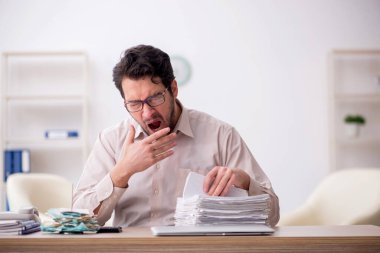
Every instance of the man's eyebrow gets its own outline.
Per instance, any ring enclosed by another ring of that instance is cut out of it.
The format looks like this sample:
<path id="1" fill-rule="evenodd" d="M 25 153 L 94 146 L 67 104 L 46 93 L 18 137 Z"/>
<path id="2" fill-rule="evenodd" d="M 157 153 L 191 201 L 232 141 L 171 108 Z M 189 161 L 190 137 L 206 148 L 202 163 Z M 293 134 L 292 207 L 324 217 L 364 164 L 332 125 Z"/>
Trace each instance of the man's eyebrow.
<path id="1" fill-rule="evenodd" d="M 141 102 L 143 100 L 126 100 L 127 103 L 134 102 Z"/>
<path id="2" fill-rule="evenodd" d="M 154 96 L 159 94 L 163 92 L 164 91 L 158 91 L 152 95 L 149 96 L 144 99 L 145 100 L 146 99 L 147 99 Z M 143 100 L 139 100 L 137 99 L 135 100 L 126 100 L 126 102 L 139 102 L 143 101 Z"/>

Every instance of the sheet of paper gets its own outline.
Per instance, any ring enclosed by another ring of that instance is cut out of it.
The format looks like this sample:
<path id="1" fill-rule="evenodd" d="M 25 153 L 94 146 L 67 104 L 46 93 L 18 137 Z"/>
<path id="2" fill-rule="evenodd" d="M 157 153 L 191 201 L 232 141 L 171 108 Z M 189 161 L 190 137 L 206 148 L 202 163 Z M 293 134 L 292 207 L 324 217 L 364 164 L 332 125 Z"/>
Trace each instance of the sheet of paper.
<path id="1" fill-rule="evenodd" d="M 195 195 L 204 196 L 208 196 L 203 190 L 203 184 L 205 176 L 202 175 L 197 173 L 192 172 L 191 171 L 187 177 L 186 182 L 184 187 L 183 196 L 184 199 L 192 197 Z M 244 197 L 248 196 L 248 192 L 240 188 L 232 187 L 231 188 L 227 194 L 226 197 Z"/>

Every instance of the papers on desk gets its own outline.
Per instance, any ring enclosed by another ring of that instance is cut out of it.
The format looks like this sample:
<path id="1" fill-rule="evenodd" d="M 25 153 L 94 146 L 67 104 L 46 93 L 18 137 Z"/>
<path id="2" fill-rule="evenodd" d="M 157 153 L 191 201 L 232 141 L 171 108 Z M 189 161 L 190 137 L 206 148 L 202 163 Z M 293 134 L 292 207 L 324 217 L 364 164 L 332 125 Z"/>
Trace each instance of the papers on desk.
<path id="1" fill-rule="evenodd" d="M 38 211 L 34 208 L 26 208 L 16 211 L 0 212 L 0 234 L 2 235 L 6 234 L 13 235 L 22 235 L 40 231 L 40 220 L 38 216 Z"/>
<path id="2" fill-rule="evenodd" d="M 205 176 L 202 175 L 197 173 L 191 172 L 187 176 L 186 180 L 183 193 L 183 198 L 185 199 L 190 198 L 196 195 L 203 196 L 207 197 L 208 196 L 203 190 L 203 184 Z M 226 197 L 244 197 L 248 196 L 248 192 L 244 190 L 239 188 L 233 187 L 227 193 Z"/>
<path id="3" fill-rule="evenodd" d="M 176 226 L 210 225 L 230 225 L 253 224 L 266 224 L 269 213 L 269 200 L 270 196 L 267 194 L 252 196 L 248 196 L 247 192 L 241 189 L 233 188 L 229 191 L 226 197 L 214 196 L 209 196 L 203 192 L 203 184 L 204 176 L 191 172 L 187 178 L 184 190 L 183 197 L 177 199 L 176 211 L 174 217 Z"/>
<path id="4" fill-rule="evenodd" d="M 43 232 L 60 233 L 96 233 L 100 227 L 95 218 L 89 215 L 87 210 L 81 209 L 52 208 L 48 210 L 48 214 L 52 219 L 52 221 L 47 221 L 42 224 L 41 228 Z"/>
<path id="5" fill-rule="evenodd" d="M 26 221 L 20 220 L 0 220 L 0 234 L 6 234 L 15 235 L 13 234 L 20 235 L 29 234 L 35 232 L 40 231 L 40 223 L 34 220 L 24 220 Z"/>

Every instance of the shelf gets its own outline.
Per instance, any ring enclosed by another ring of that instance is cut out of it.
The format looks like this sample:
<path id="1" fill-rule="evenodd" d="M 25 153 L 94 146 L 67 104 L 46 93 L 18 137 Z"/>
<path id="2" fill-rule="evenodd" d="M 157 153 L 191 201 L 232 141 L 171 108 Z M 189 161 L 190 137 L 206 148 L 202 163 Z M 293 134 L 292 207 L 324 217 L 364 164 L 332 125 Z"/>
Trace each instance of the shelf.
<path id="1" fill-rule="evenodd" d="M 83 140 L 80 138 L 74 138 L 70 139 L 16 139 L 6 140 L 4 141 L 7 148 L 13 148 L 18 147 L 29 148 L 27 147 L 34 148 L 81 148 L 83 145 Z"/>
<path id="2" fill-rule="evenodd" d="M 84 101 L 85 97 L 82 95 L 7 95 L 9 96 L 5 96 L 6 101 L 47 101 L 51 102 L 52 101 L 58 101 L 56 102 L 62 101 L 69 102 L 71 101 L 76 102 L 80 102 Z"/>
<path id="3" fill-rule="evenodd" d="M 30 154 L 30 170 L 34 173 L 45 173 L 61 175 L 74 183 L 78 180 L 88 155 L 87 149 L 88 145 L 87 135 L 88 131 L 88 109 L 89 59 L 85 52 L 73 50 L 74 51 L 17 51 L 1 53 L 2 62 L 1 66 L 0 109 L 1 116 L 0 125 L 0 164 L 4 164 L 4 151 L 8 149 L 27 149 Z M 62 139 L 46 139 L 44 133 L 49 130 L 73 130 L 79 133 L 78 137 Z M 4 179 L 4 170 L 3 167 L 0 171 L 0 177 Z M 0 189 L 4 184 L 3 180 L 0 180 Z M 0 210 L 6 203 L 0 203 Z"/>
<path id="4" fill-rule="evenodd" d="M 376 54 L 380 55 L 380 50 L 378 49 L 363 49 L 334 49 L 333 52 L 335 54 L 338 56 L 341 55 L 345 56 L 350 55 L 357 55 L 361 56 L 365 55 L 369 56 L 378 55 Z"/>
<path id="5" fill-rule="evenodd" d="M 360 94 L 360 93 L 355 94 L 351 93 L 335 93 L 335 100 L 338 102 L 345 102 L 370 103 L 380 103 L 380 92 L 376 92 L 378 93 L 364 93 Z"/>
<path id="6" fill-rule="evenodd" d="M 86 57 L 84 53 L 81 51 L 17 51 L 11 52 L 13 51 L 7 51 L 9 52 L 4 52 L 4 56 L 32 56 L 36 57 L 47 56 L 77 56 Z"/>
<path id="7" fill-rule="evenodd" d="M 380 167 L 380 79 L 380 49 L 339 49 L 333 51 L 330 55 L 329 61 L 330 103 L 330 143 L 331 157 L 330 164 L 331 170 L 342 169 L 353 167 Z M 366 120 L 365 126 L 360 127 L 360 135 L 356 137 L 350 137 L 346 134 L 346 130 L 345 118 L 351 114 L 363 116 Z"/>
<path id="8" fill-rule="evenodd" d="M 370 147 L 375 146 L 379 146 L 380 148 L 380 139 L 361 138 L 359 137 L 357 138 L 343 138 L 337 139 L 337 143 L 341 146 L 358 146 L 362 147 L 366 146 Z"/>

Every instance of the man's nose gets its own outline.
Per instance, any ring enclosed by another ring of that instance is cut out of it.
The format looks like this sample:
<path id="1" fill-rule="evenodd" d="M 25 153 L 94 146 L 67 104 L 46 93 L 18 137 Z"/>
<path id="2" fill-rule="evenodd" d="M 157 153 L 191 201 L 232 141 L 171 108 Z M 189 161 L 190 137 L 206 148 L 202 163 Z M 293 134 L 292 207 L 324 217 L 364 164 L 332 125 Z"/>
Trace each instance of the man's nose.
<path id="1" fill-rule="evenodd" d="M 153 108 L 146 103 L 143 104 L 142 112 L 143 116 L 148 118 L 155 112 L 154 108 Z"/>

